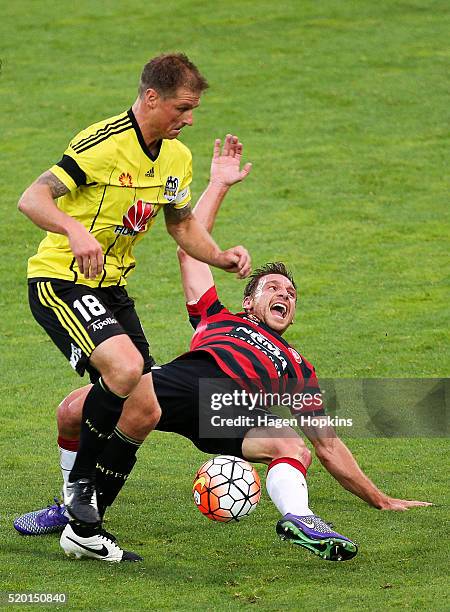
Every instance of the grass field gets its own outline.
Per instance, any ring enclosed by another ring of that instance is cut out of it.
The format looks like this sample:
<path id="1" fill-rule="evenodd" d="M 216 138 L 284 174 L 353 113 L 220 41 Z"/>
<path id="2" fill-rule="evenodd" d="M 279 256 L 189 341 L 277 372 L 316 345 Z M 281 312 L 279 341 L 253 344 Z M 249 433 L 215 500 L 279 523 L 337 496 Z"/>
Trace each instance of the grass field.
<path id="1" fill-rule="evenodd" d="M 113 566 L 65 560 L 55 537 L 20 538 L 10 526 L 15 515 L 48 503 L 59 488 L 54 417 L 56 403 L 80 382 L 30 316 L 26 297 L 26 258 L 33 254 L 42 233 L 16 212 L 16 200 L 27 185 L 59 158 L 71 137 L 88 124 L 128 108 L 134 100 L 139 72 L 149 57 L 166 50 L 184 50 L 208 77 L 211 85 L 196 113 L 195 126 L 181 137 L 194 153 L 194 194 L 198 197 L 206 183 L 212 139 L 228 132 L 238 133 L 254 166 L 251 177 L 231 192 L 214 234 L 221 245 L 246 244 L 256 264 L 281 258 L 292 267 L 301 290 L 300 313 L 288 339 L 315 364 L 319 377 L 449 377 L 448 190 L 445 159 L 449 144 L 448 51 L 449 4 L 442 0 L 314 1 L 251 2 L 246 0 L 217 3 L 169 0 L 164 3 L 81 1 L 53 3 L 24 0 L 2 6 L 0 96 L 2 231 L 0 237 L 2 367 L 0 429 L 0 591 L 68 593 L 67 610 L 234 610 L 255 607 L 260 610 L 448 609 L 448 465 L 448 442 L 445 438 L 351 439 L 348 443 L 363 468 L 389 495 L 434 501 L 436 506 L 399 514 L 377 512 L 349 495 L 315 461 L 310 473 L 310 494 L 314 510 L 360 544 L 360 553 L 352 562 L 332 565 L 278 541 L 274 529 L 278 514 L 266 495 L 248 521 L 235 525 L 212 524 L 199 514 L 190 498 L 191 478 L 205 457 L 179 437 L 153 433 L 140 452 L 140 461 L 122 497 L 111 512 L 107 526 L 126 546 L 143 554 L 145 563 Z M 179 287 L 175 248 L 160 222 L 138 249 L 138 269 L 129 284 L 157 360 L 163 362 L 186 349 L 190 335 Z M 237 309 L 242 285 L 228 274 L 215 275 L 225 304 Z"/>

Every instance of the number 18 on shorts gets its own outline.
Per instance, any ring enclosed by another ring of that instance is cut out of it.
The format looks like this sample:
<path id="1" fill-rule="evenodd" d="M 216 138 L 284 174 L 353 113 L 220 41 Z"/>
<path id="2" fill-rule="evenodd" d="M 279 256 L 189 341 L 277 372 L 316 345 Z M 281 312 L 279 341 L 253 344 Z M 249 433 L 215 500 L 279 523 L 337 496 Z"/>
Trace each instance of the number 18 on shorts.
<path id="1" fill-rule="evenodd" d="M 96 288 L 57 279 L 45 279 L 29 283 L 29 295 L 30 307 L 35 318 L 66 357 L 71 365 L 79 374 L 83 375 L 93 350 L 107 338 L 127 332 L 119 322 L 116 312 L 126 313 L 127 309 L 132 308 L 136 320 L 138 321 L 134 308 L 134 303 L 128 296 L 123 288 L 117 287 Z"/>

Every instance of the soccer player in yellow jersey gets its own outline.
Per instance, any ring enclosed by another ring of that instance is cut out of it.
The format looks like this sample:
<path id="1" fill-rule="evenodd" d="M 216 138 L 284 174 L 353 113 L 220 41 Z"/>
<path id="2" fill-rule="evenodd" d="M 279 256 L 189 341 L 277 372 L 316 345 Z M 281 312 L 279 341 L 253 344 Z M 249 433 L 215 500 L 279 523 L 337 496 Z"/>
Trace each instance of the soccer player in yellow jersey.
<path id="1" fill-rule="evenodd" d="M 94 384 L 84 402 L 79 450 L 64 490 L 64 499 L 73 523 L 73 537 L 82 539 L 88 536 L 96 549 L 105 550 L 95 486 L 96 464 L 103 454 L 120 454 L 120 444 L 139 446 L 158 421 L 160 410 L 153 388 L 150 370 L 154 362 L 132 301 L 124 288 L 128 276 L 135 266 L 133 247 L 151 227 L 159 211 L 163 209 L 167 230 L 179 245 L 194 258 L 244 277 L 250 273 L 250 257 L 241 246 L 222 251 L 190 209 L 191 153 L 177 138 L 183 127 L 193 123 L 193 110 L 199 105 L 201 94 L 209 86 L 194 64 L 184 54 L 169 54 L 154 58 L 143 68 L 137 100 L 128 111 L 93 125 L 79 133 L 70 143 L 61 160 L 38 178 L 22 195 L 18 208 L 47 233 L 35 256 L 30 258 L 28 269 L 30 305 L 34 316 L 81 376 L 87 369 Z M 122 560 L 138 558 L 134 553 L 123 552 Z M 242 170 L 242 179 L 251 170 L 248 163 Z M 123 410 L 121 429 L 116 427 Z M 123 474 L 130 471 L 130 466 L 123 466 Z"/>
<path id="2" fill-rule="evenodd" d="M 301 436 L 270 412 L 275 388 L 274 368 L 277 376 L 288 377 L 295 385 L 291 405 L 302 429 L 313 445 L 316 455 L 327 470 L 344 488 L 379 510 L 405 511 L 409 508 L 432 505 L 428 502 L 394 498 L 385 494 L 364 474 L 351 452 L 339 438 L 324 414 L 322 397 L 313 366 L 283 340 L 296 312 L 296 291 L 293 279 L 282 263 L 271 263 L 256 271 L 244 291 L 243 312 L 233 314 L 220 303 L 209 267 L 179 251 L 180 272 L 190 321 L 196 330 L 189 351 L 170 362 L 154 369 L 153 382 L 163 412 L 156 429 L 184 435 L 205 453 L 235 455 L 250 461 L 267 465 L 266 490 L 282 516 L 275 527 L 280 536 L 333 562 L 354 558 L 358 547 L 313 513 L 309 503 L 306 473 L 313 459 Z M 102 548 L 92 548 L 90 538 L 74 541 L 73 532 L 63 505 L 56 505 L 26 513 L 14 521 L 15 530 L 24 535 L 38 535 L 62 531 L 60 543 L 66 554 L 79 558 L 87 557 L 107 561 L 120 561 L 123 550 L 103 539 L 111 554 L 104 557 Z M 223 198 L 234 183 L 239 181 L 242 143 L 227 140 L 221 155 L 219 140 L 215 143 L 210 183 L 195 207 L 197 218 L 211 232 Z M 78 401 L 90 391 L 89 385 L 74 391 L 61 402 L 58 411 L 58 442 L 64 481 L 74 460 L 80 427 L 82 402 Z M 123 484 L 116 474 L 118 456 L 110 456 L 99 461 L 96 480 L 99 508 L 102 512 L 113 503 Z M 252 408 L 241 397 L 242 371 L 250 376 L 253 384 L 263 371 L 268 374 L 260 379 L 261 402 Z M 220 406 L 220 413 L 214 413 L 207 388 L 201 389 L 200 379 L 215 380 L 214 396 L 238 392 L 232 406 L 225 402 Z M 295 398 L 302 394 L 306 401 L 300 413 Z M 267 346 L 275 342 L 280 351 L 267 354 Z M 212 436 L 211 424 L 217 417 L 221 422 Z M 133 448 L 122 446 L 121 452 L 133 455 Z M 249 335 L 244 328 L 258 330 L 256 336 Z M 211 184 L 223 186 L 219 192 L 211 188 Z"/>

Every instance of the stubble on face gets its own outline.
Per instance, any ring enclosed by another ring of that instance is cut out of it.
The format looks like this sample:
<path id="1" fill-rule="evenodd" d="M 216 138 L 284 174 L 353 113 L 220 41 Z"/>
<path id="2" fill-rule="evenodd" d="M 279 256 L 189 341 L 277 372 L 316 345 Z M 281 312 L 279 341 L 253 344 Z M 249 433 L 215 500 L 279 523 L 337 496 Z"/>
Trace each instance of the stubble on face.
<path id="1" fill-rule="evenodd" d="M 290 296 L 286 305 L 286 298 L 282 298 L 273 300 L 273 296 L 278 291 L 282 291 L 292 293 L 293 289 L 292 286 L 281 286 L 279 281 L 270 276 L 264 276 L 259 281 L 253 295 L 251 308 L 248 312 L 250 317 L 266 324 L 277 332 L 282 334 L 289 326 L 293 322 L 293 318 L 295 311 L 295 296 Z M 270 302 L 279 302 L 287 308 L 286 318 L 280 318 L 271 312 Z M 279 287 L 274 287 L 275 293 L 271 294 L 270 287 L 276 283 Z"/>
<path id="2" fill-rule="evenodd" d="M 176 138 L 184 127 L 192 125 L 193 121 L 193 110 L 199 106 L 201 97 L 197 94 L 185 88 L 179 88 L 175 96 L 167 98 L 160 98 L 158 102 L 159 109 L 159 118 L 161 126 L 161 133 L 163 138 L 171 139 Z"/>

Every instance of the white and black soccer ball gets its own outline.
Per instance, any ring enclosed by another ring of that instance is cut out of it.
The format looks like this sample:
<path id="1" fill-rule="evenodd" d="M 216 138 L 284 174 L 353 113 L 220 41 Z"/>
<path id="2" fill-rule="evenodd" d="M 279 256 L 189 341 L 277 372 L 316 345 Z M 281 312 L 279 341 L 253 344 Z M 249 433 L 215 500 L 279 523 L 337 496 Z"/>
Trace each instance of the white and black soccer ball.
<path id="1" fill-rule="evenodd" d="M 193 493 L 194 501 L 198 508 L 204 515 L 212 520 L 224 522 L 237 521 L 249 515 L 256 507 L 261 495 L 261 489 L 260 480 L 257 472 L 247 461 L 233 456 L 221 455 L 209 460 L 200 467 L 195 477 L 193 485 Z"/>

